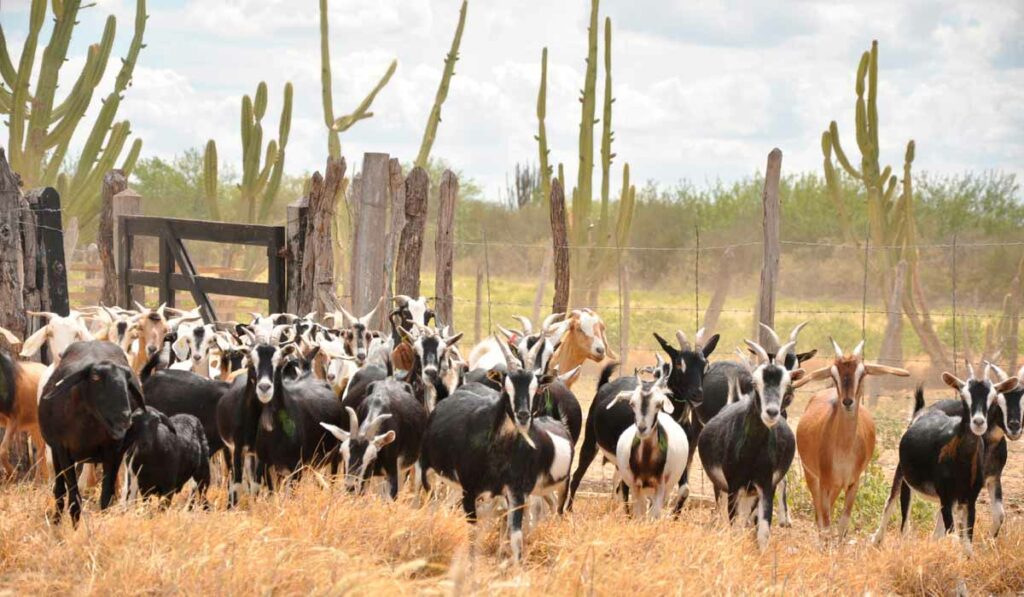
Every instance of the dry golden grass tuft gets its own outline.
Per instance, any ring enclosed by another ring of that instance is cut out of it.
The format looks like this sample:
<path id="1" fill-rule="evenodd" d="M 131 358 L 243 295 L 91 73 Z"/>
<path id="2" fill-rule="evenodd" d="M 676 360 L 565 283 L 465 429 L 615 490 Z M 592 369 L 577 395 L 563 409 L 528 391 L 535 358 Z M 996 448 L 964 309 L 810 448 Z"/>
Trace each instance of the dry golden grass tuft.
<path id="1" fill-rule="evenodd" d="M 91 501 L 79 529 L 49 526 L 44 515 L 51 502 L 46 488 L 39 485 L 4 485 L 0 493 L 0 587 L 19 594 L 69 593 L 86 594 L 156 593 L 215 594 L 378 593 L 596 594 L 665 593 L 912 593 L 949 594 L 961 586 L 973 593 L 1019 593 L 1024 590 L 1024 522 L 1012 515 L 997 540 L 987 539 L 987 520 L 980 521 L 974 556 L 967 560 L 955 540 L 930 541 L 928 528 L 918 528 L 902 542 L 894 531 L 880 550 L 869 546 L 866 534 L 860 531 L 841 547 L 821 548 L 810 522 L 799 519 L 793 529 L 774 528 L 770 547 L 764 554 L 757 551 L 752 529 L 723 529 L 713 509 L 697 506 L 687 509 L 679 521 L 641 522 L 628 519 L 610 496 L 579 499 L 575 512 L 563 518 L 546 518 L 526 536 L 526 560 L 520 568 L 509 564 L 504 532 L 495 518 L 472 529 L 454 507 L 436 501 L 419 508 L 410 495 L 393 504 L 374 496 L 353 497 L 336 488 L 324 489 L 311 474 L 284 494 L 256 500 L 233 512 L 222 510 L 223 491 L 214 491 L 215 510 L 189 511 L 178 505 L 161 512 L 154 503 L 100 513 Z"/>

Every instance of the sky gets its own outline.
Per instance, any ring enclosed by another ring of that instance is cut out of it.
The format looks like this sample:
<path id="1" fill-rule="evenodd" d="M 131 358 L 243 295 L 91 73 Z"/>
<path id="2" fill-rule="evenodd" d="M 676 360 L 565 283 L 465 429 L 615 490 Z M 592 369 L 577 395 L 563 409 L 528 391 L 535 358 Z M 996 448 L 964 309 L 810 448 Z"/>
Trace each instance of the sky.
<path id="1" fill-rule="evenodd" d="M 830 2 L 799 1 L 603 0 L 600 14 L 613 20 L 614 190 L 623 162 L 629 162 L 633 179 L 670 185 L 683 180 L 702 185 L 746 177 L 762 169 L 772 147 L 783 150 L 783 172 L 821 171 L 820 135 L 830 120 L 837 120 L 848 152 L 855 153 L 853 128 L 854 78 L 860 55 L 875 38 L 881 43 L 879 107 L 882 162 L 900 169 L 907 140 L 917 140 L 915 168 L 940 175 L 985 170 L 1024 173 L 1024 2 L 935 0 Z M 317 0 L 149 0 L 145 46 L 118 115 L 144 140 L 143 156 L 169 158 L 215 138 L 221 161 L 240 169 L 239 111 L 242 96 L 266 80 L 271 95 L 264 123 L 265 135 L 276 134 L 284 83 L 292 81 L 296 94 L 285 171 L 296 175 L 324 167 L 327 136 L 322 114 Z M 575 180 L 589 2 L 585 0 L 470 0 L 462 47 L 433 152 L 481 184 L 489 197 L 496 198 L 516 163 L 538 162 L 536 105 L 542 47 L 549 47 L 547 127 L 552 164 L 564 162 L 568 178 Z M 351 112 L 395 58 L 399 69 L 373 105 L 374 118 L 360 122 L 342 136 L 342 147 L 351 169 L 366 151 L 385 152 L 409 162 L 415 158 L 456 24 L 460 0 L 331 0 L 329 11 L 335 114 Z M 113 81 L 132 34 L 135 0 L 101 0 L 83 12 L 61 78 L 68 90 L 84 62 L 88 44 L 98 41 L 106 15 L 116 15 L 118 28 L 113 57 L 90 110 L 94 115 Z M 29 0 L 0 0 L 0 22 L 16 63 L 27 30 Z M 598 73 L 599 99 L 604 73 Z M 88 132 L 78 131 L 77 146 Z"/>

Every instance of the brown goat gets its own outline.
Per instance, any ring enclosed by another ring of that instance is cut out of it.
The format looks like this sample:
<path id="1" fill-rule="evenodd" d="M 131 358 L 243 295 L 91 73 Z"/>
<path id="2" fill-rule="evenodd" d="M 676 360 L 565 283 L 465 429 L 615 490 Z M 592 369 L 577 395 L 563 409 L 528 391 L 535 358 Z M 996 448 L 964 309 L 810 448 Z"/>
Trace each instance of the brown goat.
<path id="1" fill-rule="evenodd" d="M 841 539 L 845 534 L 862 475 L 871 461 L 875 444 L 875 424 L 872 416 L 861 404 L 864 388 L 864 380 L 867 375 L 887 375 L 908 376 L 908 371 L 863 361 L 863 341 L 847 356 L 833 339 L 835 358 L 832 364 L 815 371 L 793 386 L 798 387 L 811 380 L 831 378 L 835 387 L 817 392 L 811 399 L 797 426 L 797 446 L 806 481 L 811 494 L 819 531 L 825 533 L 830 527 L 833 508 L 840 492 L 845 492 L 844 509 L 836 530 L 836 536 Z"/>
<path id="2" fill-rule="evenodd" d="M 41 433 L 38 420 L 37 391 L 40 378 L 47 367 L 39 363 L 19 362 L 7 353 L 1 353 L 0 358 L 0 368 L 7 383 L 2 392 L 10 401 L 0 400 L 0 427 L 4 427 L 4 435 L 0 445 L 0 462 L 7 476 L 13 475 L 15 470 L 10 460 L 11 443 L 21 431 L 28 433 L 35 448 L 35 474 L 37 479 L 47 480 L 48 472 L 45 460 L 46 446 Z M 0 332 L 12 346 L 20 345 L 21 341 L 8 331 L 0 327 Z"/>

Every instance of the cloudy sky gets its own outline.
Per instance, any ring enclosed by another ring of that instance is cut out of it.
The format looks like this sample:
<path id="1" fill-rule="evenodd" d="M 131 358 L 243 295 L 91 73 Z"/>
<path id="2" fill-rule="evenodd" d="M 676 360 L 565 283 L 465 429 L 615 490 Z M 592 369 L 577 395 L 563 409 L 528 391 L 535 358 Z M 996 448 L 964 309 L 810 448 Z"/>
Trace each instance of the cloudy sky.
<path id="1" fill-rule="evenodd" d="M 995 168 L 1024 175 L 1024 5 L 1019 1 L 922 1 L 790 2 L 671 0 L 604 0 L 600 12 L 613 20 L 614 130 L 618 165 L 629 160 L 636 179 L 672 183 L 685 178 L 699 185 L 746 176 L 763 167 L 766 154 L 775 145 L 784 151 L 784 172 L 821 169 L 820 134 L 830 119 L 837 119 L 849 146 L 853 146 L 853 79 L 860 53 L 875 39 L 880 41 L 882 158 L 887 163 L 899 162 L 907 139 L 917 139 L 917 168 L 943 174 Z M 295 103 L 286 170 L 298 174 L 322 166 L 327 146 L 321 106 L 317 0 L 150 0 L 145 48 L 120 114 L 145 141 L 144 156 L 168 157 L 216 138 L 222 161 L 238 163 L 240 155 L 238 124 L 240 99 L 264 79 L 271 89 L 264 129 L 276 132 L 283 85 L 288 80 L 295 85 Z M 542 47 L 549 47 L 548 131 L 554 164 L 562 160 L 574 178 L 589 2 L 583 0 L 471 0 L 462 50 L 433 152 L 478 180 L 494 196 L 515 163 L 537 160 L 535 107 Z M 384 151 L 408 161 L 415 157 L 457 18 L 459 0 L 330 0 L 335 112 L 350 112 L 396 57 L 400 66 L 374 105 L 375 117 L 358 124 L 341 138 L 348 161 L 366 151 Z M 67 89 L 83 63 L 87 45 L 98 40 L 105 15 L 117 15 L 118 33 L 114 56 L 124 55 L 131 35 L 135 0 L 101 0 L 83 13 L 62 78 Z M 16 62 L 27 26 L 29 0 L 0 0 L 0 20 Z M 113 59 L 100 92 L 111 89 L 117 66 Z"/>

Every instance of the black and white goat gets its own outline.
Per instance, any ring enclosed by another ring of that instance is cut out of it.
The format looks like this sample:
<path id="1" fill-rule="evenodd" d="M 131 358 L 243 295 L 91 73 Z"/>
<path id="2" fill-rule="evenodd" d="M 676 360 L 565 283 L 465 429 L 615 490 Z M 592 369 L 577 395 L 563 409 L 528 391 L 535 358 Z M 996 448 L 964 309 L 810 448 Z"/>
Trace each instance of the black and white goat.
<path id="1" fill-rule="evenodd" d="M 64 510 L 65 496 L 69 498 L 72 523 L 77 524 L 81 514 L 81 498 L 75 473 L 75 464 L 81 462 L 102 462 L 103 478 L 100 505 L 104 510 L 112 501 L 117 473 L 123 458 L 123 440 L 130 426 L 131 412 L 145 405 L 140 385 L 121 347 L 106 341 L 75 342 L 68 346 L 42 391 L 42 398 L 39 405 L 39 424 L 44 438 L 52 452 L 56 475 L 54 493 L 56 499 L 55 522 L 59 521 Z"/>
<path id="2" fill-rule="evenodd" d="M 1015 389 L 1019 382 L 1015 376 L 994 384 L 988 379 L 989 365 L 981 378 L 976 377 L 972 366 L 968 364 L 969 378 L 965 381 L 947 372 L 942 375 L 943 381 L 958 392 L 959 411 L 952 415 L 940 406 L 925 408 L 923 388 L 916 390 L 913 420 L 900 441 L 899 459 L 878 530 L 871 538 L 876 546 L 883 540 L 887 524 L 899 495 L 902 519 L 901 528 L 905 534 L 908 529 L 911 488 L 927 498 L 939 500 L 943 526 L 936 528 L 937 534 L 953 532 L 956 521 L 965 551 L 971 553 L 977 498 L 986 478 L 985 439 L 989 423 L 989 413 L 1001 393 Z"/>
<path id="3" fill-rule="evenodd" d="M 206 505 L 206 491 L 210 483 L 210 456 L 202 423 L 196 417 L 186 414 L 179 414 L 169 417 L 150 405 L 132 412 L 131 425 L 125 437 L 126 455 L 132 474 L 129 479 L 131 486 L 125 488 L 134 499 L 139 493 L 143 496 L 158 495 L 164 507 L 168 506 L 173 495 L 182 489 L 190 479 L 196 482 L 196 491 L 193 497 L 202 505 Z"/>
<path id="4" fill-rule="evenodd" d="M 462 505 L 469 522 L 477 522 L 477 499 L 482 496 L 505 496 L 509 510 L 509 535 L 513 559 L 521 562 L 523 545 L 523 519 L 527 498 L 532 495 L 547 495 L 563 485 L 569 473 L 573 454 L 570 434 L 563 423 L 547 417 L 532 417 L 531 404 L 538 386 L 536 372 L 522 368 L 517 359 L 511 358 L 499 393 L 480 384 L 468 384 L 457 389 L 449 399 L 440 402 L 430 416 L 424 438 L 420 460 L 423 485 L 428 489 L 427 472 L 433 470 L 450 481 L 462 485 Z"/>
<path id="5" fill-rule="evenodd" d="M 633 514 L 639 516 L 649 513 L 651 518 L 660 518 L 661 510 L 667 496 L 678 484 L 686 467 L 689 451 L 689 444 L 684 430 L 671 416 L 674 410 L 668 388 L 669 376 L 664 371 L 653 381 L 640 380 L 633 390 L 619 392 L 605 408 L 612 408 L 621 401 L 629 404 L 634 416 L 634 423 L 620 435 L 616 446 L 617 466 L 624 482 L 631 490 L 634 503 Z M 648 495 L 650 499 L 650 509 L 648 509 Z"/>
<path id="6" fill-rule="evenodd" d="M 367 314 L 361 317 L 356 317 L 340 306 L 337 312 L 325 314 L 324 318 L 330 318 L 338 328 L 345 343 L 346 353 L 355 358 L 356 364 L 360 367 L 364 365 L 367 358 L 372 340 L 380 333 L 369 328 L 382 301 L 378 301 L 377 305 Z"/>
<path id="7" fill-rule="evenodd" d="M 432 411 L 440 401 L 447 397 L 458 385 L 461 364 L 456 357 L 455 346 L 463 338 L 463 333 L 447 335 L 448 328 L 438 329 L 426 326 L 417 326 L 419 332 L 412 335 L 401 332 L 414 351 L 413 367 L 409 372 L 409 381 L 413 383 L 414 391 L 420 396 L 428 412 Z"/>
<path id="8" fill-rule="evenodd" d="M 361 404 L 358 412 L 350 407 L 346 409 L 349 417 L 349 427 L 348 431 L 328 422 L 321 422 L 322 426 L 341 442 L 341 453 L 346 472 L 345 481 L 346 488 L 350 491 L 362 492 L 372 476 L 385 476 L 388 482 L 390 499 L 396 499 L 401 487 L 401 481 L 418 463 L 421 443 L 427 420 L 427 410 L 414 396 L 410 384 L 391 378 L 371 383 L 369 396 Z"/>
<path id="9" fill-rule="evenodd" d="M 392 343 L 396 346 L 402 341 L 401 328 L 406 332 L 413 332 L 416 325 L 423 326 L 429 325 L 431 320 L 435 318 L 435 312 L 427 306 L 428 298 L 421 296 L 416 299 L 406 295 L 396 295 L 392 299 L 396 306 L 389 315 L 389 321 L 392 326 Z"/>
<path id="10" fill-rule="evenodd" d="M 698 451 L 704 468 L 714 487 L 720 510 L 727 513 L 730 520 L 748 521 L 753 507 L 757 507 L 757 536 L 759 547 L 765 549 L 769 540 L 776 486 L 785 476 L 793 460 L 796 444 L 794 434 L 782 416 L 783 401 L 792 383 L 803 377 L 803 369 L 789 370 L 785 365 L 785 357 L 793 343 L 787 343 L 771 358 L 759 344 L 746 340 L 757 356 L 758 366 L 751 372 L 753 391 L 725 407 L 706 424 L 698 439 Z"/>

